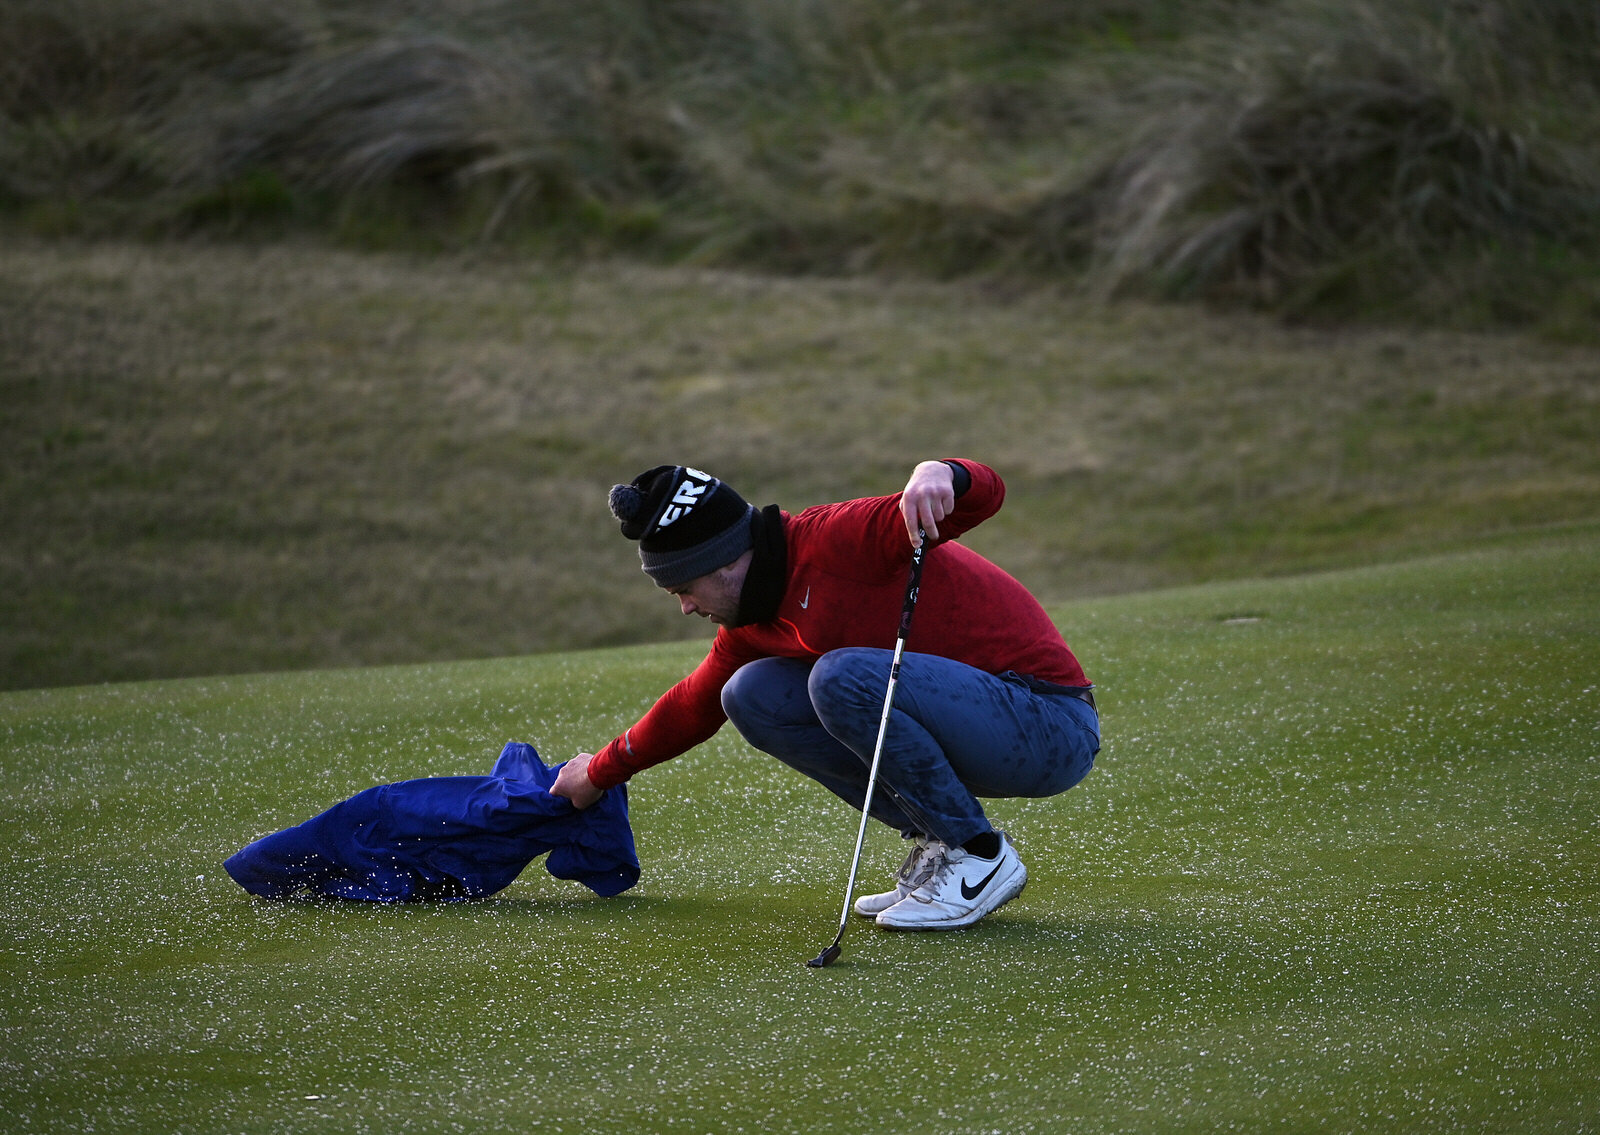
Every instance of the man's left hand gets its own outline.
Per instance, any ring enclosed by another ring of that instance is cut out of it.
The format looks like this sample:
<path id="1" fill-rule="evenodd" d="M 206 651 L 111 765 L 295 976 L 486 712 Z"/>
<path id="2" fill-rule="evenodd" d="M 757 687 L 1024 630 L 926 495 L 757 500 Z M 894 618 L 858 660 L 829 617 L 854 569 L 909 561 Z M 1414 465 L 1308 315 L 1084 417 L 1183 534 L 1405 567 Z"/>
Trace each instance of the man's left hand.
<path id="1" fill-rule="evenodd" d="M 938 523 L 954 510 L 956 501 L 954 474 L 949 465 L 942 461 L 925 461 L 916 466 L 902 494 L 900 506 L 911 543 L 917 545 L 919 530 L 923 531 L 929 540 L 939 537 Z"/>

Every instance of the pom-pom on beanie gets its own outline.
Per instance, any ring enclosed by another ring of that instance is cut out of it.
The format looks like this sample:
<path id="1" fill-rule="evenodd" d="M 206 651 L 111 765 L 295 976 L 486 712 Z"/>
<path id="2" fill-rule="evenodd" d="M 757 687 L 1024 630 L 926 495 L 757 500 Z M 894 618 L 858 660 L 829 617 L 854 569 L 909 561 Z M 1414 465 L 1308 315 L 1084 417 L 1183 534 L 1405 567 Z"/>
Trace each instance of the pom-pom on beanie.
<path id="1" fill-rule="evenodd" d="M 662 465 L 643 472 L 628 485 L 615 485 L 609 493 L 609 506 L 625 537 L 638 541 L 643 571 L 663 588 L 676 587 L 729 564 L 752 546 L 751 519 L 756 511 L 738 493 L 718 479 L 693 467 Z"/>

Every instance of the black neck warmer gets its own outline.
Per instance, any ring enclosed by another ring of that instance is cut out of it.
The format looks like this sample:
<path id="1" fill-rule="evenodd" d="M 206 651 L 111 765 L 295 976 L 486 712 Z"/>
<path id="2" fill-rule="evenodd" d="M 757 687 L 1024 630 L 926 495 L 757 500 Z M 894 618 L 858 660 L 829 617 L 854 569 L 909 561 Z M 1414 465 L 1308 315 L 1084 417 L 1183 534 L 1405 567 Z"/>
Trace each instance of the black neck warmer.
<path id="1" fill-rule="evenodd" d="M 787 580 L 787 554 L 783 520 L 779 506 L 773 504 L 754 514 L 751 519 L 751 528 L 753 556 L 741 592 L 734 626 L 743 626 L 767 622 L 774 618 L 785 592 Z"/>

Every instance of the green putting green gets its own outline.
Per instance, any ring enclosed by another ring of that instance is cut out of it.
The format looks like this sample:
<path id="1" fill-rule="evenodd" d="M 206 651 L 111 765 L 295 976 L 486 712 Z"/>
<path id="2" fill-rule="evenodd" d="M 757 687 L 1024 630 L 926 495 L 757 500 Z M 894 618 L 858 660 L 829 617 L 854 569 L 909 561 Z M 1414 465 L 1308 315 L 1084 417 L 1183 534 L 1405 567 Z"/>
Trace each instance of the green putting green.
<path id="1" fill-rule="evenodd" d="M 635 891 L 608 901 L 532 868 L 497 898 L 468 904 L 394 907 L 253 901 L 220 867 L 231 851 L 373 784 L 417 776 L 486 772 L 506 739 L 532 741 L 551 762 L 605 742 L 698 657 L 696 643 L 460 664 L 54 689 L 0 695 L 6 902 L 0 905 L 0 1106 L 12 1131 L 1105 1132 L 1180 1130 L 1584 1131 L 1600 1113 L 1600 711 L 1600 532 L 1590 525 L 1505 541 L 1471 553 L 1301 578 L 1204 586 L 1074 603 L 1053 611 L 1100 686 L 1107 748 L 1083 785 L 1052 801 L 994 801 L 991 815 L 1015 837 L 1032 876 L 1024 896 L 969 931 L 895 935 L 854 923 L 833 968 L 804 965 L 833 937 L 855 827 L 842 805 L 724 731 L 705 747 L 636 779 L 631 800 L 644 877 Z M 861 878 L 871 888 L 899 865 L 899 840 L 870 831 Z"/>

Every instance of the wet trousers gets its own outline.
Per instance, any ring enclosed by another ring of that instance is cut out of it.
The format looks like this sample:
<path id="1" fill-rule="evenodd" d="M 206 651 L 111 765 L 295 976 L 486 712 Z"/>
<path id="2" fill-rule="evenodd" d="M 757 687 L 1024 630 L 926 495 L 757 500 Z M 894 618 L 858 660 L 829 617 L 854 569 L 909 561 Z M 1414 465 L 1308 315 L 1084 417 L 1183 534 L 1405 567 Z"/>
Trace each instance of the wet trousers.
<path id="1" fill-rule="evenodd" d="M 943 657 L 904 653 L 871 808 L 872 817 L 908 835 L 924 834 L 955 846 L 992 829 L 978 797 L 1050 797 L 1071 788 L 1089 772 L 1101 744 L 1097 711 L 1078 697 L 1037 692 L 1016 674 L 993 675 Z M 782 658 L 761 659 L 739 669 L 722 689 L 722 704 L 731 721 L 749 743 L 821 784 L 859 811 L 862 806 L 888 682 L 893 652 L 871 647 L 832 650 L 814 662 Z"/>

